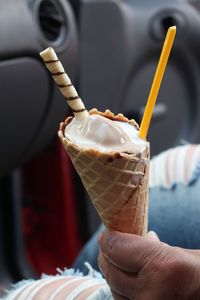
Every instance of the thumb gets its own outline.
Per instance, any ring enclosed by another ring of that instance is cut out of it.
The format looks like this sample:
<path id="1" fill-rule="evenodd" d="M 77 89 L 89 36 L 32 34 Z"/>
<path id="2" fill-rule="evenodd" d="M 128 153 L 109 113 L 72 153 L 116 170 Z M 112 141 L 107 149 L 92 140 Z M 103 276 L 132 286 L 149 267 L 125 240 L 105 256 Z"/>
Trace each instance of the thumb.
<path id="1" fill-rule="evenodd" d="M 158 237 L 156 239 L 156 234 L 153 233 L 154 239 L 148 236 L 144 237 L 132 234 L 128 234 L 115 231 L 106 230 L 102 234 L 100 241 L 100 248 L 104 256 L 114 265 L 123 270 L 127 272 L 134 273 L 138 273 L 142 269 L 144 265 L 146 260 L 153 255 L 159 254 L 160 248 L 160 243 Z"/>
<path id="2" fill-rule="evenodd" d="M 149 231 L 147 234 L 147 238 L 151 239 L 153 241 L 160 241 L 158 235 L 153 231 Z"/>

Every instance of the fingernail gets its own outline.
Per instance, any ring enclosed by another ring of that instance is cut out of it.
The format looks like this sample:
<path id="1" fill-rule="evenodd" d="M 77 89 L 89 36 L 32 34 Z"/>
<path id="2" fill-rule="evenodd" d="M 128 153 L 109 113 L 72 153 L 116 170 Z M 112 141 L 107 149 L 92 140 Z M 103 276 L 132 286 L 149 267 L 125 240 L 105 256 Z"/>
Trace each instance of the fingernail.
<path id="1" fill-rule="evenodd" d="M 98 241 L 100 244 L 102 237 L 102 233 L 100 233 L 98 237 Z"/>
<path id="2" fill-rule="evenodd" d="M 103 275 L 103 269 L 102 264 L 103 266 L 102 259 L 102 254 L 100 250 L 98 258 L 98 265 L 101 272 Z"/>
<path id="3" fill-rule="evenodd" d="M 149 231 L 147 234 L 147 237 L 151 238 L 151 240 L 159 241 L 159 238 L 157 234 L 153 231 Z"/>

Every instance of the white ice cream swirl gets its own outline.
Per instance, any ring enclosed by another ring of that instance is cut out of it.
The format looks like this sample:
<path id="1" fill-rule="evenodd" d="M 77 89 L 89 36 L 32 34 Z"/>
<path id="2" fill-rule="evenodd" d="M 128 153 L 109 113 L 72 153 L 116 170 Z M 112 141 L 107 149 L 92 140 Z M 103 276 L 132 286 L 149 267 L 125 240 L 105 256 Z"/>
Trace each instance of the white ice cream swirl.
<path id="1" fill-rule="evenodd" d="M 147 146 L 147 142 L 142 139 L 138 137 L 138 130 L 132 125 L 126 122 L 114 121 L 110 120 L 110 119 L 97 114 L 93 114 L 81 121 L 75 118 L 66 126 L 65 131 L 65 137 L 67 138 L 77 145 L 82 148 L 92 149 L 96 149 L 102 152 L 110 153 L 111 152 L 141 153 L 145 150 Z"/>

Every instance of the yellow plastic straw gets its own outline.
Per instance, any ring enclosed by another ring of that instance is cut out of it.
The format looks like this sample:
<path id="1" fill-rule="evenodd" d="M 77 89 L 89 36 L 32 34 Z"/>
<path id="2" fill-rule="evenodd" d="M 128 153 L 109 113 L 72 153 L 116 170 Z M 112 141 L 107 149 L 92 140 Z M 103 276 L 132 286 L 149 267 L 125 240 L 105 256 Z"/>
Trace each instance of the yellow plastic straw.
<path id="1" fill-rule="evenodd" d="M 156 101 L 165 70 L 167 63 L 172 47 L 176 33 L 176 26 L 173 26 L 168 29 L 164 44 L 162 50 L 161 54 L 157 68 L 151 88 L 142 120 L 140 127 L 139 133 L 139 137 L 143 138 L 141 139 L 146 139 L 152 115 Z"/>

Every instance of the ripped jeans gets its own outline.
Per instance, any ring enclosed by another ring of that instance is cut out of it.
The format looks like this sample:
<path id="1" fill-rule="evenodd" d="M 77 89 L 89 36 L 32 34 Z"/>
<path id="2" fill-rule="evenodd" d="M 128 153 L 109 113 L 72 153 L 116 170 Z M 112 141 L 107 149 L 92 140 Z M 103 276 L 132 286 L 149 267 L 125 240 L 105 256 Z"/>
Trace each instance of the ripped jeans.
<path id="1" fill-rule="evenodd" d="M 180 183 L 169 188 L 165 188 L 161 186 L 151 188 L 149 198 L 149 230 L 155 231 L 158 235 L 161 241 L 168 243 L 169 245 L 192 249 L 200 249 L 200 178 L 198 174 L 198 178 L 193 178 L 193 180 L 186 185 Z M 98 270 L 97 260 L 98 252 L 98 235 L 104 228 L 102 224 L 95 235 L 90 239 L 81 252 L 74 264 L 74 267 L 79 269 L 84 272 L 86 271 L 83 265 L 83 261 L 89 261 L 94 268 Z"/>

